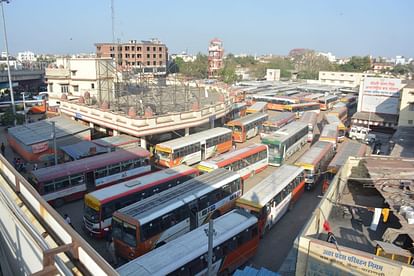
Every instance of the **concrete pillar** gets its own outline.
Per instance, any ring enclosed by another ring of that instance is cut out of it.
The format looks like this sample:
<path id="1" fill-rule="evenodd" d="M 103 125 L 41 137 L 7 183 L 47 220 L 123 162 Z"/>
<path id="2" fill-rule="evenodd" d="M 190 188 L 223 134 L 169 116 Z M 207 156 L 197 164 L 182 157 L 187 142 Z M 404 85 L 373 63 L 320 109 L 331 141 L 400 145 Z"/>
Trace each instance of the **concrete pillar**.
<path id="1" fill-rule="evenodd" d="M 89 122 L 89 127 L 93 129 L 94 128 L 94 124 L 91 122 Z"/>
<path id="2" fill-rule="evenodd" d="M 214 119 L 210 119 L 210 127 L 211 129 L 215 127 L 215 120 Z"/>
<path id="3" fill-rule="evenodd" d="M 142 137 L 140 140 L 140 144 L 142 148 L 147 149 L 147 140 L 146 142 L 145 137 Z"/>
<path id="4" fill-rule="evenodd" d="M 116 130 L 113 130 L 113 136 L 118 136 L 119 134 L 120 133 Z"/>
<path id="5" fill-rule="evenodd" d="M 185 136 L 189 136 L 190 133 L 190 129 L 189 128 L 185 128 Z"/>

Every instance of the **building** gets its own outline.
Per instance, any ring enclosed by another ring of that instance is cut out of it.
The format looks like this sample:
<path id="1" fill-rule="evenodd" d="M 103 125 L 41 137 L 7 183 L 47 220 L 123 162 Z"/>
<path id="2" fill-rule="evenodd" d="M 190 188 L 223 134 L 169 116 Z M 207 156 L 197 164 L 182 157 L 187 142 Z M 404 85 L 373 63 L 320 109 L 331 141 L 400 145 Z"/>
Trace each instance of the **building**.
<path id="1" fill-rule="evenodd" d="M 74 121 L 63 117 L 54 117 L 54 118 L 14 127 L 8 129 L 7 140 L 12 149 L 15 151 L 27 161 L 32 162 L 50 161 L 54 160 L 53 129 L 52 122 L 55 122 L 55 131 L 57 148 L 61 147 L 61 146 L 73 144 L 83 140 L 90 140 L 91 138 L 90 128 Z"/>
<path id="2" fill-rule="evenodd" d="M 336 57 L 330 52 L 326 53 L 320 52 L 317 54 L 320 56 L 326 57 L 329 61 L 333 63 L 336 62 Z"/>
<path id="3" fill-rule="evenodd" d="M 24 51 L 26 52 L 19 52 L 17 56 L 17 60 L 18 60 L 23 63 L 26 62 L 35 62 L 36 60 L 35 54 L 33 52 L 29 51 Z"/>
<path id="4" fill-rule="evenodd" d="M 402 65 L 406 65 L 413 61 L 413 59 L 411 58 L 406 58 L 403 56 L 396 56 L 395 60 L 395 64 L 398 65 L 398 64 Z"/>
<path id="5" fill-rule="evenodd" d="M 414 127 L 414 80 L 407 80 L 405 86 L 402 90 L 401 95 L 401 100 L 399 112 L 399 116 L 398 125 L 401 126 Z"/>
<path id="6" fill-rule="evenodd" d="M 351 157 L 331 182 L 329 188 L 298 238 L 295 246 L 297 251 L 296 268 L 296 275 L 410 275 L 414 275 L 414 267 L 411 262 L 414 253 L 412 244 L 414 240 L 413 216 L 414 201 L 410 192 L 414 187 L 414 159 L 388 157 Z"/>
<path id="7" fill-rule="evenodd" d="M 99 58 L 111 58 L 115 60 L 117 65 L 118 70 L 127 71 L 134 69 L 134 72 L 157 76 L 165 75 L 167 71 L 168 53 L 168 49 L 165 44 L 156 39 L 153 39 L 149 41 L 143 41 L 131 40 L 126 43 L 96 43 L 96 56 Z"/>
<path id="8" fill-rule="evenodd" d="M 112 84 L 115 78 L 114 61 L 110 58 L 57 58 L 55 64 L 50 64 L 45 73 L 45 78 L 47 82 L 47 90 L 50 98 L 60 99 L 64 95 L 78 97 L 84 96 L 87 91 L 91 98 L 99 98 L 100 81 L 106 80 L 106 87 L 112 87 Z"/>
<path id="9" fill-rule="evenodd" d="M 176 58 L 180 58 L 185 62 L 194 62 L 197 58 L 198 57 L 194 55 L 190 55 L 185 52 L 180 53 L 182 54 L 172 54 L 171 56 L 171 60 L 175 60 Z"/>
<path id="10" fill-rule="evenodd" d="M 398 124 L 398 117 L 400 110 L 400 104 L 401 90 L 403 86 L 400 79 L 390 78 L 365 77 L 359 91 L 357 112 L 352 117 L 352 124 L 356 125 L 376 128 L 381 127 L 396 129 Z"/>
<path id="11" fill-rule="evenodd" d="M 322 84 L 333 85 L 337 85 L 347 87 L 354 88 L 360 85 L 360 83 L 363 78 L 365 74 L 361 73 L 353 72 L 346 72 L 324 71 L 320 71 L 319 74 L 319 80 Z"/>
<path id="12" fill-rule="evenodd" d="M 208 49 L 208 78 L 211 79 L 218 78 L 220 69 L 222 69 L 224 65 L 223 58 L 224 54 L 224 50 L 223 46 L 222 41 L 216 38 L 212 40 L 211 39 Z"/>
<path id="13" fill-rule="evenodd" d="M 280 69 L 266 69 L 266 81 L 279 81 L 280 79 Z"/>

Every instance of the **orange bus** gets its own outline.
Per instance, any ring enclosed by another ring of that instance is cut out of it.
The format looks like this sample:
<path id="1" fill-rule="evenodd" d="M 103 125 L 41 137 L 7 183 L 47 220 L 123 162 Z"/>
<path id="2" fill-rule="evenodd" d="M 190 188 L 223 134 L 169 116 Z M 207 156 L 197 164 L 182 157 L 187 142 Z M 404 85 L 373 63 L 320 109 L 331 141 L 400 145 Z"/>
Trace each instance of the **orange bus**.
<path id="1" fill-rule="evenodd" d="M 264 113 L 256 112 L 258 113 L 249 114 L 242 118 L 228 122 L 225 126 L 232 130 L 232 134 L 234 142 L 240 142 L 242 143 L 249 139 L 254 137 L 259 134 L 262 128 L 262 124 L 268 119 L 268 114 Z"/>
<path id="2" fill-rule="evenodd" d="M 112 235 L 114 239 L 115 250 L 117 255 L 125 259 L 133 259 L 146 253 L 157 247 L 169 242 L 198 227 L 206 222 L 211 218 L 215 218 L 233 209 L 236 199 L 242 195 L 242 178 L 236 173 L 220 168 L 209 173 L 199 176 L 180 185 L 162 192 L 116 211 L 113 215 L 112 222 Z"/>
<path id="3" fill-rule="evenodd" d="M 327 110 L 331 109 L 333 106 L 338 100 L 338 96 L 334 95 L 330 95 L 328 96 L 322 97 L 318 99 L 318 101 L 320 104 L 320 110 L 326 111 Z"/>
<path id="4" fill-rule="evenodd" d="M 296 104 L 301 103 L 299 99 L 287 96 L 268 96 L 256 95 L 252 95 L 251 97 L 255 102 L 258 101 L 262 101 L 267 102 L 267 106 L 268 110 L 284 111 L 285 106 L 291 104 Z"/>

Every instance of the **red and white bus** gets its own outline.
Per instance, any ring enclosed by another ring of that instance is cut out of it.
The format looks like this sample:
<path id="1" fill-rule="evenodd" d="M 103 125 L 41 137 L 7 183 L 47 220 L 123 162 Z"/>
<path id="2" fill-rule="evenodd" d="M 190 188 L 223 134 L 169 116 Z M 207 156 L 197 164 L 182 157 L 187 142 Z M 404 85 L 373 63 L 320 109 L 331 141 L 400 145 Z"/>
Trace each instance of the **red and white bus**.
<path id="1" fill-rule="evenodd" d="M 112 219 L 112 235 L 114 239 L 115 250 L 117 255 L 125 259 L 133 259 L 146 253 L 157 247 L 169 242 L 198 227 L 206 222 L 211 218 L 215 218 L 231 210 L 235 205 L 235 200 L 242 195 L 242 180 L 239 174 L 220 168 L 209 173 L 199 176 L 180 185 L 145 199 L 123 208 L 115 212 Z"/>
<path id="2" fill-rule="evenodd" d="M 262 128 L 262 124 L 268 119 L 268 114 L 259 112 L 257 113 L 249 114 L 242 118 L 228 122 L 225 126 L 232 130 L 233 141 L 242 143 L 249 139 L 250 139 L 258 135 Z"/>
<path id="3" fill-rule="evenodd" d="M 267 102 L 255 102 L 255 103 L 247 108 L 246 113 L 247 114 L 251 114 L 255 113 L 260 112 L 264 113 L 267 112 Z"/>
<path id="4" fill-rule="evenodd" d="M 86 192 L 112 185 L 128 179 L 133 178 L 151 171 L 151 167 L 149 161 L 150 153 L 146 150 L 142 148 L 136 148 L 134 149 L 122 150 L 94 156 L 50 167 L 42 168 L 31 172 L 29 180 L 39 193 L 45 200 L 54 205 L 59 206 L 65 202 L 82 198 Z"/>
<path id="5" fill-rule="evenodd" d="M 174 167 L 182 164 L 191 165 L 212 157 L 217 154 L 220 154 L 229 151 L 232 147 L 232 131 L 226 128 L 218 127 L 165 142 L 156 145 L 155 149 L 155 153 L 157 160 L 156 162 L 160 165 L 166 167 Z"/>
<path id="6" fill-rule="evenodd" d="M 260 133 L 261 140 L 262 139 L 277 131 L 278 130 L 289 123 L 295 121 L 296 117 L 295 113 L 287 112 L 281 112 L 277 114 L 277 115 L 269 117 L 267 121 L 265 121 L 262 125 L 262 130 Z"/>
<path id="7" fill-rule="evenodd" d="M 331 109 L 335 103 L 339 100 L 337 95 L 330 95 L 328 96 L 322 97 L 318 99 L 318 101 L 320 104 L 320 110 L 326 111 L 327 110 Z"/>
<path id="8" fill-rule="evenodd" d="M 101 238 L 105 236 L 105 230 L 110 228 L 113 212 L 138 201 L 183 183 L 199 175 L 199 170 L 189 167 L 185 165 L 181 165 L 174 168 L 165 169 L 157 172 L 152 173 L 117 184 L 85 195 L 84 202 L 84 225 L 87 232 L 96 237 Z"/>
<path id="9" fill-rule="evenodd" d="M 214 158 L 202 162 L 196 167 L 202 172 L 210 172 L 218 168 L 224 168 L 233 171 L 237 173 L 245 180 L 251 176 L 260 172 L 267 168 L 268 164 L 268 148 L 266 145 L 258 144 L 253 144 L 253 145 L 220 155 Z"/>
<path id="10" fill-rule="evenodd" d="M 320 112 L 320 105 L 319 103 L 311 102 L 306 102 L 308 103 L 303 103 L 288 105 L 285 107 L 285 111 L 287 111 L 295 113 L 297 118 L 299 119 L 302 115 L 303 113 L 307 111 L 311 111 L 315 112 L 319 114 Z"/>
<path id="11" fill-rule="evenodd" d="M 208 238 L 205 233 L 208 229 L 208 225 L 204 225 L 136 259 L 131 261 L 117 269 L 120 276 L 135 275 L 145 276 L 162 275 L 207 275 L 208 265 L 208 261 L 206 257 L 208 253 Z M 212 275 L 229 275 L 248 260 L 255 255 L 259 245 L 259 238 L 257 221 L 256 217 L 242 210 L 234 210 L 214 220 L 214 227 L 213 252 Z"/>
<path id="12" fill-rule="evenodd" d="M 320 135 L 319 140 L 320 141 L 324 141 L 332 143 L 334 145 L 334 149 L 336 149 L 337 145 L 337 144 L 339 141 L 339 122 L 340 122 L 337 118 L 333 116 L 327 116 L 328 118 L 333 117 L 333 119 L 335 119 L 339 121 L 337 121 L 333 123 L 325 124 Z"/>
<path id="13" fill-rule="evenodd" d="M 299 120 L 299 122 L 302 122 L 307 124 L 308 126 L 308 134 L 307 141 L 310 143 L 312 143 L 314 136 L 314 130 L 317 126 L 317 124 L 318 114 L 314 112 L 310 111 L 306 112 L 304 112 L 304 113 Z"/>
<path id="14" fill-rule="evenodd" d="M 293 205 L 299 198 L 303 192 L 305 183 L 304 176 L 304 169 L 300 167 L 285 164 L 244 194 L 243 196 L 236 201 L 236 206 L 242 208 L 258 217 L 259 221 L 259 233 L 262 235 L 272 227 Z"/>

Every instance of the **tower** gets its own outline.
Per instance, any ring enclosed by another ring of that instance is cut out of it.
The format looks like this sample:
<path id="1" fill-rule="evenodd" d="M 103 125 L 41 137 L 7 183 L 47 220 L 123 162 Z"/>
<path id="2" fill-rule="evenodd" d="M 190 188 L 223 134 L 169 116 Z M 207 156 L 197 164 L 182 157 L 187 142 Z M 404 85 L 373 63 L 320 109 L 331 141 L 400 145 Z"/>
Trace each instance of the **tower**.
<path id="1" fill-rule="evenodd" d="M 222 41 L 216 38 L 212 40 L 211 39 L 208 49 L 209 52 L 208 57 L 208 76 L 210 79 L 217 78 L 219 73 L 219 70 L 223 68 L 223 63 L 224 49 L 222 43 Z"/>

